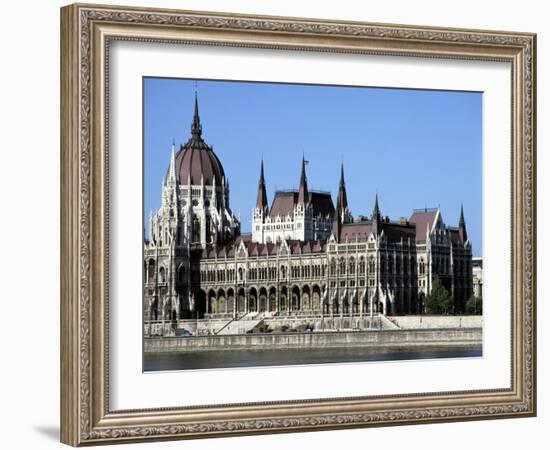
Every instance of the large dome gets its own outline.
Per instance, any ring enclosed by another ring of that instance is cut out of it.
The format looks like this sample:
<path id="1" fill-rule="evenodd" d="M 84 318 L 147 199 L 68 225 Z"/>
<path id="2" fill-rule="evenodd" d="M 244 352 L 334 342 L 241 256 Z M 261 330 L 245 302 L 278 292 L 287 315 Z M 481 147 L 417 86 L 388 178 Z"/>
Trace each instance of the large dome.
<path id="1" fill-rule="evenodd" d="M 175 166 L 176 174 L 181 184 L 186 184 L 190 181 L 191 185 L 200 185 L 202 179 L 205 185 L 212 185 L 214 179 L 216 186 L 222 186 L 222 181 L 225 175 L 222 164 L 211 147 L 206 144 L 202 137 L 202 129 L 199 118 L 197 97 L 195 97 L 195 109 L 191 131 L 191 137 L 187 143 L 180 148 L 175 157 Z"/>

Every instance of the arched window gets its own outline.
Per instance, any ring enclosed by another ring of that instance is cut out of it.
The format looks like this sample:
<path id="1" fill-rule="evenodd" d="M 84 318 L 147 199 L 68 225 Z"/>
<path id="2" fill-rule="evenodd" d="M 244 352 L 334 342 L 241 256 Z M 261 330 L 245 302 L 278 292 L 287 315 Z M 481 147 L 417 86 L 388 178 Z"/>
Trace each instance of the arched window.
<path id="1" fill-rule="evenodd" d="M 206 234 L 205 238 L 206 242 L 211 243 L 212 241 L 212 235 L 211 237 L 212 232 L 211 227 L 212 229 L 212 221 L 210 216 L 208 214 L 206 217 L 205 224 L 206 228 L 205 232 Z"/>
<path id="2" fill-rule="evenodd" d="M 148 262 L 148 271 L 147 278 L 150 283 L 154 281 L 155 273 L 155 261 L 154 259 L 150 259 Z"/>
<path id="3" fill-rule="evenodd" d="M 159 279 L 161 283 L 167 282 L 166 281 L 166 275 L 164 267 L 161 267 L 159 271 Z"/>
<path id="4" fill-rule="evenodd" d="M 375 272 L 375 263 L 374 258 L 375 257 L 371 256 L 369 258 L 368 268 L 369 266 L 369 274 L 374 274 Z"/>
<path id="5" fill-rule="evenodd" d="M 340 269 L 340 275 L 345 275 L 346 273 L 346 263 L 344 257 L 340 258 L 339 271 Z"/>
<path id="6" fill-rule="evenodd" d="M 330 275 L 336 275 L 336 262 L 335 258 L 332 258 L 330 262 Z"/>
<path id="7" fill-rule="evenodd" d="M 351 275 L 355 274 L 355 259 L 352 257 L 349 262 L 349 274 Z"/>
<path id="8" fill-rule="evenodd" d="M 362 276 L 365 272 L 365 260 L 363 256 L 360 257 L 359 266 L 359 272 Z"/>

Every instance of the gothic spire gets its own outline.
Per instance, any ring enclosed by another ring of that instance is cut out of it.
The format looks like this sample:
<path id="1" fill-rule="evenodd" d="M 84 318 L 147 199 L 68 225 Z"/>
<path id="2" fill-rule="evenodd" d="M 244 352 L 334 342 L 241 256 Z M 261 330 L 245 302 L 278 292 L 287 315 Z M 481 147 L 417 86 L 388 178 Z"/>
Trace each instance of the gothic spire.
<path id="1" fill-rule="evenodd" d="M 372 217 L 373 221 L 375 219 L 380 220 L 381 216 L 380 209 L 379 210 L 378 196 L 376 192 L 374 208 L 373 209 Z"/>
<path id="2" fill-rule="evenodd" d="M 376 192 L 375 201 L 375 202 L 371 219 L 372 225 L 372 231 L 376 234 L 378 234 L 380 224 L 381 220 L 381 214 L 380 212 L 377 193 Z"/>
<path id="3" fill-rule="evenodd" d="M 262 158 L 261 163 L 260 177 L 258 185 L 258 190 L 256 208 L 262 211 L 267 211 L 268 205 L 265 182 L 264 175 L 264 167 L 263 160 Z"/>
<path id="4" fill-rule="evenodd" d="M 175 152 L 175 142 L 172 143 L 171 154 L 170 164 L 169 168 L 168 181 L 175 183 L 179 181 L 176 173 Z"/>
<path id="5" fill-rule="evenodd" d="M 344 174 L 344 167 L 342 162 L 341 169 L 339 185 L 339 191 L 337 201 L 337 206 L 341 214 L 345 213 L 345 212 L 348 207 L 347 197 L 345 185 Z"/>
<path id="6" fill-rule="evenodd" d="M 192 125 L 191 130 L 192 136 L 196 138 L 200 138 L 202 133 L 202 127 L 200 121 L 198 102 L 198 97 L 196 91 L 195 93 L 195 98 L 194 113 Z"/>
<path id="7" fill-rule="evenodd" d="M 460 216 L 459 223 L 459 235 L 462 242 L 463 243 L 465 243 L 468 239 L 466 228 L 466 224 L 465 222 L 463 209 L 463 205 L 461 204 Z"/>
<path id="8" fill-rule="evenodd" d="M 303 155 L 302 160 L 301 172 L 300 181 L 300 185 L 298 199 L 298 203 L 301 204 L 306 204 L 309 200 L 309 196 L 307 184 L 307 179 L 305 171 L 305 168 L 306 162 Z"/>

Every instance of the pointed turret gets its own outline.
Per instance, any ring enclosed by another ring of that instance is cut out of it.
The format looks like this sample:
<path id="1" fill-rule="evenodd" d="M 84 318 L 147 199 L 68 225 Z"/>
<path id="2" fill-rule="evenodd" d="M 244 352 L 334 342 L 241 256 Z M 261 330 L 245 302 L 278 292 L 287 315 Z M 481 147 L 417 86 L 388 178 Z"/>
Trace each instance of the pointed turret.
<path id="1" fill-rule="evenodd" d="M 202 127 L 200 121 L 198 102 L 198 97 L 196 91 L 195 93 L 195 98 L 194 113 L 192 125 L 191 130 L 192 136 L 196 138 L 200 138 L 202 133 Z"/>
<path id="2" fill-rule="evenodd" d="M 174 183 L 178 182 L 178 179 L 176 171 L 175 152 L 175 142 L 173 142 L 171 150 L 171 156 L 168 174 L 168 182 Z"/>
<path id="3" fill-rule="evenodd" d="M 258 190 L 256 208 L 261 211 L 267 211 L 268 205 L 266 190 L 264 175 L 264 169 L 263 158 L 261 164 L 260 179 L 259 177 Z"/>
<path id="4" fill-rule="evenodd" d="M 372 231 L 376 234 L 378 234 L 381 221 L 381 214 L 380 212 L 377 193 L 376 193 L 374 206 L 373 211 L 371 218 L 372 224 Z"/>
<path id="5" fill-rule="evenodd" d="M 345 185 L 344 174 L 344 167 L 342 162 L 341 167 L 341 169 L 339 185 L 339 191 L 337 201 L 337 206 L 340 210 L 341 213 L 344 213 L 348 207 L 347 197 Z"/>
<path id="6" fill-rule="evenodd" d="M 309 201 L 309 196 L 307 184 L 307 179 L 305 171 L 305 167 L 306 163 L 304 157 L 302 157 L 302 161 L 300 181 L 300 185 L 298 197 L 298 204 L 305 204 Z"/>
<path id="7" fill-rule="evenodd" d="M 344 173 L 343 162 L 341 165 L 341 169 L 338 195 L 336 203 L 336 208 L 339 215 L 342 223 L 349 223 L 353 222 L 353 218 L 348 207 L 347 195 L 346 191 Z"/>
<path id="8" fill-rule="evenodd" d="M 461 241 L 463 244 L 467 242 L 468 238 L 467 233 L 465 220 L 464 218 L 463 205 L 461 204 L 460 218 L 459 221 L 459 234 Z"/>

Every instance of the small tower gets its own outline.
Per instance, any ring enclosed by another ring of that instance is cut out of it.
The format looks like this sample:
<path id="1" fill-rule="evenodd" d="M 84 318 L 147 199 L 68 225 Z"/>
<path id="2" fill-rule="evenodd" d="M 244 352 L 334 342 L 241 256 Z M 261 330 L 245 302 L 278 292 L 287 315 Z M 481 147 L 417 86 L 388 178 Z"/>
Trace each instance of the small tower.
<path id="1" fill-rule="evenodd" d="M 466 243 L 468 239 L 465 220 L 464 218 L 463 205 L 461 204 L 460 218 L 459 221 L 459 234 L 462 244 Z"/>
<path id="2" fill-rule="evenodd" d="M 382 221 L 382 219 L 379 207 L 378 199 L 378 195 L 376 194 L 375 198 L 375 202 L 372 215 L 371 217 L 372 225 L 372 231 L 375 235 L 379 234 L 380 230 L 380 225 Z"/>
<path id="3" fill-rule="evenodd" d="M 295 224 L 294 238 L 304 241 L 305 240 L 309 240 L 313 238 L 312 231 L 312 221 L 310 195 L 307 184 L 307 178 L 305 169 L 306 163 L 303 155 L 301 166 L 300 183 L 297 200 L 294 210 L 294 220 Z"/>
<path id="4" fill-rule="evenodd" d="M 300 184 L 298 196 L 298 204 L 306 205 L 309 201 L 309 196 L 307 184 L 307 179 L 306 175 L 305 168 L 306 163 L 304 157 L 302 157 L 302 162 L 300 180 Z"/>
<path id="5" fill-rule="evenodd" d="M 265 183 L 263 158 L 261 164 L 256 205 L 253 214 L 253 228 L 252 233 L 254 242 L 264 242 L 264 224 L 268 214 L 268 203 Z"/>
<path id="6" fill-rule="evenodd" d="M 354 222 L 350 211 L 348 207 L 347 197 L 345 184 L 344 173 L 344 167 L 342 162 L 341 167 L 341 171 L 340 175 L 339 188 L 337 200 L 337 210 L 340 217 L 341 223 L 349 223 Z"/>

